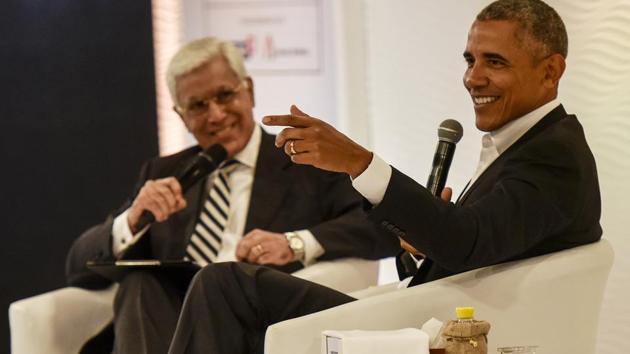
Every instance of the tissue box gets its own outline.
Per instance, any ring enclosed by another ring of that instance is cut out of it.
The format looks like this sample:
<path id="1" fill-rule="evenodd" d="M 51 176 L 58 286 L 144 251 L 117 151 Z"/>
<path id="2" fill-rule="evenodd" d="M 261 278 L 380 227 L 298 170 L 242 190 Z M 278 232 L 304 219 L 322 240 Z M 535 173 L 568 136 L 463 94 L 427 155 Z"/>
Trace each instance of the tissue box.
<path id="1" fill-rule="evenodd" d="M 429 335 L 419 329 L 413 328 L 407 328 L 398 330 L 376 331 L 354 330 L 347 331 L 327 330 L 322 333 L 322 341 L 321 354 L 381 354 L 385 353 L 408 354 L 429 354 Z"/>

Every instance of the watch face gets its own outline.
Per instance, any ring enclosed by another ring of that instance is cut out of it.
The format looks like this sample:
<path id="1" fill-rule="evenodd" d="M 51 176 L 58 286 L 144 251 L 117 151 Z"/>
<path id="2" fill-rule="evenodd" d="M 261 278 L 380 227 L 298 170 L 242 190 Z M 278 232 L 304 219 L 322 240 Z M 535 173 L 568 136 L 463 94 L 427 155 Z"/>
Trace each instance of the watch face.
<path id="1" fill-rule="evenodd" d="M 299 250 L 303 249 L 303 241 L 300 239 L 296 237 L 292 237 L 290 240 L 290 248 L 295 250 Z"/>

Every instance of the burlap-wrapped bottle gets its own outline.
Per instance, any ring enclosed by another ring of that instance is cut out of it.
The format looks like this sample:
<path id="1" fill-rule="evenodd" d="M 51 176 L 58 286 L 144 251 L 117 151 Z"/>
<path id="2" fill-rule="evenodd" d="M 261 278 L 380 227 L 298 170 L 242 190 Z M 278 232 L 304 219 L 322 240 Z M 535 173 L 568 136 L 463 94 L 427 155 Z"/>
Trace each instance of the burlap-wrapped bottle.
<path id="1" fill-rule="evenodd" d="M 474 320 L 474 308 L 468 307 L 458 307 L 456 311 L 458 319 L 454 321 L 449 321 L 442 332 L 435 348 L 444 348 L 447 354 L 487 354 L 487 338 L 490 328 L 490 324 L 485 321 L 480 321 Z"/>

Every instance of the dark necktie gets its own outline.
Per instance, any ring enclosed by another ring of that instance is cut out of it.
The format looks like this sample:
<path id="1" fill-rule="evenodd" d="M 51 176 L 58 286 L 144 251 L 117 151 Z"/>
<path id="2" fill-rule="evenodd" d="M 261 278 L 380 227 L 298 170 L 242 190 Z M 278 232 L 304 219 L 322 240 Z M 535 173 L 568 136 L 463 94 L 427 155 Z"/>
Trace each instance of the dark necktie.
<path id="1" fill-rule="evenodd" d="M 185 259 L 191 260 L 196 262 L 202 267 L 215 261 L 222 246 L 222 237 L 228 219 L 229 207 L 230 188 L 228 179 L 230 174 L 238 165 L 237 160 L 230 160 L 220 169 L 215 174 L 213 184 L 207 196 L 187 247 Z"/>

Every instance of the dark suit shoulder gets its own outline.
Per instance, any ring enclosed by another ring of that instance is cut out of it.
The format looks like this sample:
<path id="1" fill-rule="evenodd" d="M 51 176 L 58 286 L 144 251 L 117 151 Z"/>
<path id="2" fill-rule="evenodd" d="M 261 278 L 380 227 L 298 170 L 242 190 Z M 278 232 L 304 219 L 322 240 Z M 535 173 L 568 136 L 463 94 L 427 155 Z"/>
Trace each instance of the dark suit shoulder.
<path id="1" fill-rule="evenodd" d="M 552 169 L 558 169 L 575 171 L 585 169 L 594 169 L 595 163 L 594 158 L 588 144 L 582 127 L 575 116 L 570 115 L 546 125 L 543 129 L 530 136 L 520 140 L 509 149 L 500 160 L 505 160 L 506 165 L 520 168 L 518 161 L 528 164 L 545 165 Z"/>
<path id="2" fill-rule="evenodd" d="M 545 145 L 554 147 L 559 150 L 563 150 L 576 144 L 587 147 L 583 129 L 575 115 L 568 115 L 561 104 L 559 105 L 531 128 L 511 146 L 508 149 L 504 154 L 509 154 L 516 150 L 520 150 L 524 147 L 530 148 L 533 146 Z"/>

